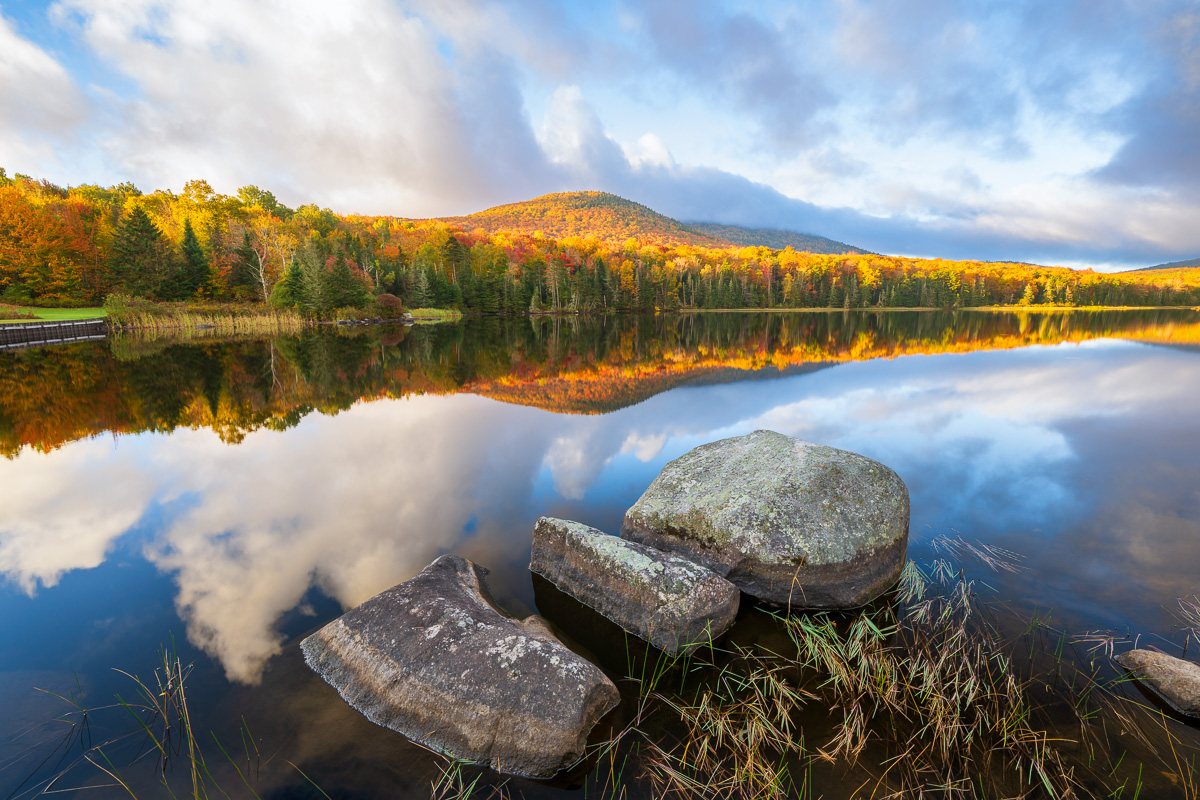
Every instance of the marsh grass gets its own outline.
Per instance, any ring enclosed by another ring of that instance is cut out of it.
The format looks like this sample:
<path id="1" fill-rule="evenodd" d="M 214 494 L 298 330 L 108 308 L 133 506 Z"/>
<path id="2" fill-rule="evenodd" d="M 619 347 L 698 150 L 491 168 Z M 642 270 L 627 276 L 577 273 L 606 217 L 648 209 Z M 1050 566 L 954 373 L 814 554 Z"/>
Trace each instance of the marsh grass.
<path id="1" fill-rule="evenodd" d="M 297 333 L 312 323 L 293 310 L 278 310 L 252 304 L 218 304 L 154 302 L 122 295 L 109 295 L 104 306 L 111 328 L 121 331 L 132 331 L 149 336 L 242 335 L 271 335 Z"/>
<path id="2" fill-rule="evenodd" d="M 407 311 L 412 315 L 414 322 L 443 322 L 456 321 L 462 319 L 463 315 L 460 311 L 453 309 L 423 308 L 418 308 Z"/>
<path id="3" fill-rule="evenodd" d="M 265 759 L 244 718 L 238 733 L 238 747 L 228 747 L 210 732 L 210 742 L 197 735 L 185 687 L 193 666 L 183 664 L 173 647 L 160 649 L 158 664 L 149 679 L 118 669 L 113 670 L 129 679 L 133 691 L 128 698 L 118 694 L 113 704 L 92 708 L 85 704 L 81 687 L 65 695 L 45 692 L 63 701 L 69 709 L 54 720 L 67 728 L 27 780 L 9 795 L 8 800 L 18 800 L 51 794 L 105 790 L 134 798 L 144 796 L 190 797 L 197 800 L 230 796 L 231 789 L 258 799 L 256 788 Z M 146 789 L 145 766 L 152 762 L 156 788 Z M 288 763 L 320 793 L 325 793 L 294 764 Z M 224 784 L 213 771 L 218 762 L 225 772 Z M 206 750 L 219 754 L 211 762 Z M 37 777 L 49 767 L 49 777 Z M 228 771 L 237 777 L 232 787 Z"/>
<path id="4" fill-rule="evenodd" d="M 1135 695 L 1109 664 L 1113 648 L 1125 644 L 1109 634 L 1072 637 L 1051 627 L 1045 618 L 1021 620 L 947 558 L 939 557 L 923 569 L 910 562 L 888 601 L 854 613 L 769 613 L 786 634 L 783 644 L 707 648 L 690 658 L 643 667 L 629 678 L 638 693 L 632 723 L 620 733 L 626 754 L 636 742 L 639 778 L 649 782 L 651 797 L 807 798 L 825 796 L 873 798 L 1164 797 L 1197 798 L 1197 760 L 1178 723 Z M 1021 569 L 1018 555 L 953 536 L 936 542 L 935 554 L 971 559 L 998 573 Z M 1200 602 L 1181 602 L 1181 616 L 1194 623 Z M 609 742 L 613 760 L 623 749 Z"/>

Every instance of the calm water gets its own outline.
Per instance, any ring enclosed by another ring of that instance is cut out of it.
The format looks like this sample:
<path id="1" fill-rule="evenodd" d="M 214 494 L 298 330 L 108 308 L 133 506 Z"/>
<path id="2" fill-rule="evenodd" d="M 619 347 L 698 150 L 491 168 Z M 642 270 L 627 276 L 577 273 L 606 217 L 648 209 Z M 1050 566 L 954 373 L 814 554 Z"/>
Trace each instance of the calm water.
<path id="1" fill-rule="evenodd" d="M 187 683 L 194 728 L 241 748 L 243 725 L 263 753 L 251 766 L 261 796 L 317 796 L 289 760 L 333 796 L 426 796 L 440 761 L 398 735 L 367 723 L 302 663 L 297 642 L 342 611 L 417 573 L 440 553 L 457 552 L 489 567 L 492 592 L 514 616 L 540 612 L 572 632 L 562 604 L 534 585 L 527 569 L 532 523 L 542 514 L 573 518 L 615 533 L 623 513 L 667 461 L 702 443 L 765 428 L 866 454 L 895 468 L 912 492 L 910 558 L 929 560 L 935 537 L 950 534 L 1023 553 L 1023 571 L 982 575 L 1001 597 L 1069 632 L 1111 628 L 1177 653 L 1185 640 L 1171 609 L 1200 588 L 1200 312 L 1176 311 L 1068 315 L 949 313 L 733 315 L 491 320 L 405 330 L 316 331 L 287 340 L 177 345 L 135 339 L 0 354 L 0 525 L 0 797 L 26 790 L 74 763 L 53 789 L 113 782 L 77 759 L 82 749 L 130 730 L 128 713 L 100 708 L 136 694 L 136 685 L 116 668 L 148 678 L 164 644 L 194 666 Z M 54 718 L 71 706 L 41 690 L 86 699 L 90 736 L 41 763 L 71 729 Z M 582 775 L 547 783 L 514 782 L 528 796 L 583 797 Z M 155 784 L 154 758 L 119 768 L 137 788 Z M 213 746 L 213 772 L 232 785 L 238 778 Z M 115 762 L 138 750 L 141 739 L 112 744 Z M 82 793 L 84 797 L 125 796 L 116 786 Z M 1180 736 L 1197 745 L 1197 731 L 1174 721 Z"/>

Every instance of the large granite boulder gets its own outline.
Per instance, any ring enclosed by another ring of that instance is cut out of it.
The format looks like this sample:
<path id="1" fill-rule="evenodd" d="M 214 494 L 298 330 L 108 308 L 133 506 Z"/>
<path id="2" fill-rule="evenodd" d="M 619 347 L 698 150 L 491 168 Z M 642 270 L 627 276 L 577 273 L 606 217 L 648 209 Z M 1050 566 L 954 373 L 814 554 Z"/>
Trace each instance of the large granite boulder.
<path id="1" fill-rule="evenodd" d="M 642 638 L 673 656 L 694 651 L 699 646 L 724 633 L 734 622 L 741 594 L 737 587 L 706 568 L 678 556 L 612 536 L 578 522 L 542 517 L 535 525 L 530 569 L 626 630 Z"/>
<path id="2" fill-rule="evenodd" d="M 1114 661 L 1131 672 L 1146 686 L 1179 713 L 1192 717 L 1200 718 L 1200 665 L 1156 651 L 1141 649 L 1135 649 L 1115 656 Z"/>
<path id="3" fill-rule="evenodd" d="M 441 556 L 413 578 L 371 598 L 302 641 L 306 662 L 340 692 L 347 702 L 373 721 L 456 758 L 488 763 L 501 772 L 533 777 L 548 777 L 581 758 L 589 731 L 620 700 L 616 687 L 599 669 L 562 645 L 539 616 L 517 621 L 497 611 L 483 579 L 486 570 L 460 556 Z"/>
<path id="4" fill-rule="evenodd" d="M 762 430 L 700 446 L 668 464 L 623 519 L 621 537 L 677 553 L 710 568 L 754 597 L 795 608 L 850 608 L 865 604 L 896 583 L 906 556 L 910 500 L 904 483 L 889 467 L 857 454 Z"/>

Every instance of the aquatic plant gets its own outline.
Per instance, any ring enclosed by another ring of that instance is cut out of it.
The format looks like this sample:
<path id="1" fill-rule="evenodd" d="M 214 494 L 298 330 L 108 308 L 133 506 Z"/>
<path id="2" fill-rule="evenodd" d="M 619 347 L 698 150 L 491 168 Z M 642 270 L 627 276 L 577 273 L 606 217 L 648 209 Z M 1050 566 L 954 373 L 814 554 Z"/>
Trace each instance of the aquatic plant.
<path id="1" fill-rule="evenodd" d="M 639 770 L 656 797 L 812 798 L 830 775 L 859 774 L 851 797 L 1138 797 L 1152 776 L 1186 800 L 1197 797 L 1197 761 L 1160 711 L 1125 694 L 1105 659 L 1097 663 L 1095 650 L 1076 651 L 1079 645 L 1096 643 L 1089 636 L 1069 637 L 1039 620 L 1029 620 L 1020 636 L 999 621 L 1003 606 L 983 595 L 962 568 L 940 557 L 923 569 L 910 562 L 889 600 L 852 614 L 768 612 L 785 631 L 787 647 L 735 644 L 629 674 L 638 694 L 633 722 L 605 745 L 609 753 L 640 751 Z M 1019 569 L 1014 554 L 954 537 L 940 540 L 934 549 L 973 558 L 995 570 Z"/>

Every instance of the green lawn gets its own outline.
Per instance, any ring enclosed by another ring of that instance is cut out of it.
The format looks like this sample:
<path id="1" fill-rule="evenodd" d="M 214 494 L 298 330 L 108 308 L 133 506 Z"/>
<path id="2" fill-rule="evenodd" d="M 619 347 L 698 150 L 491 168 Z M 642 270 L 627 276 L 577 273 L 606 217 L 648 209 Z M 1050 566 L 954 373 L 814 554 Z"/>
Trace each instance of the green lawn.
<path id="1" fill-rule="evenodd" d="M 99 307 L 85 308 L 44 308 L 22 307 L 18 310 L 34 314 L 38 319 L 47 320 L 72 320 L 101 318 L 106 316 L 104 309 Z M 18 323 L 30 320 L 8 320 L 0 319 L 0 324 L 7 323 Z"/>

